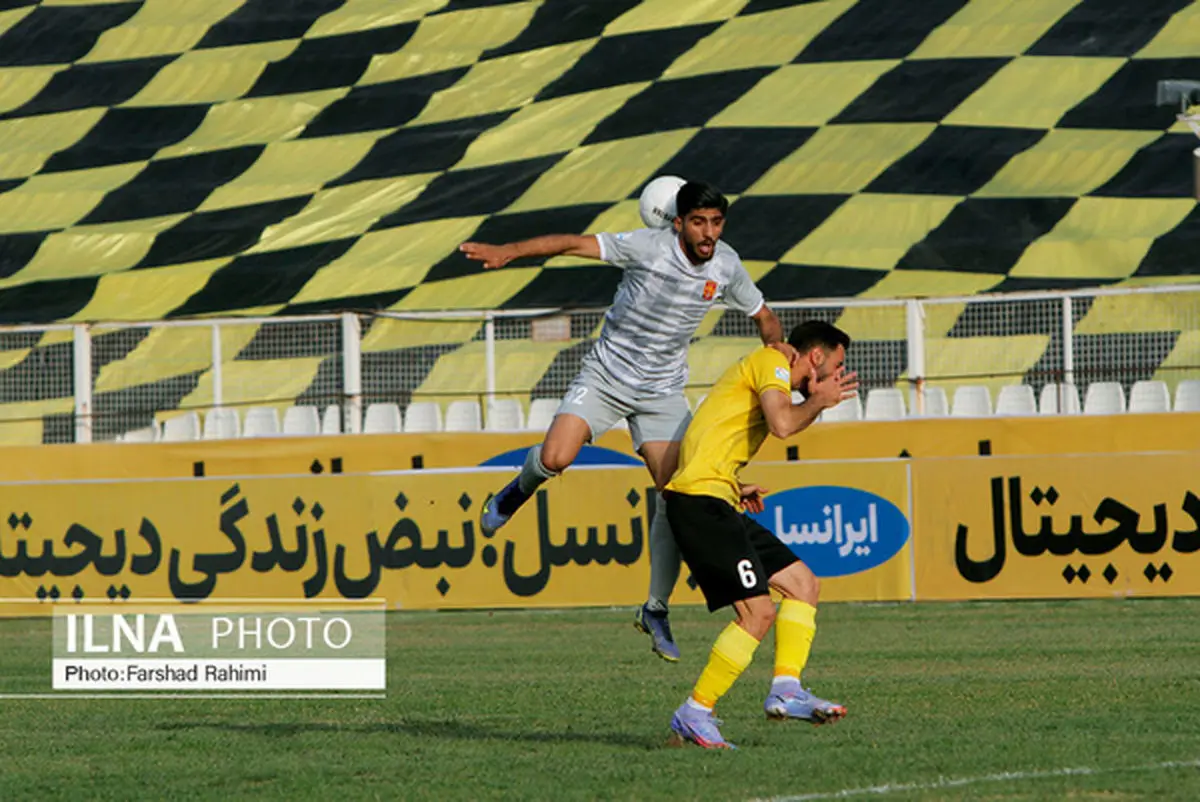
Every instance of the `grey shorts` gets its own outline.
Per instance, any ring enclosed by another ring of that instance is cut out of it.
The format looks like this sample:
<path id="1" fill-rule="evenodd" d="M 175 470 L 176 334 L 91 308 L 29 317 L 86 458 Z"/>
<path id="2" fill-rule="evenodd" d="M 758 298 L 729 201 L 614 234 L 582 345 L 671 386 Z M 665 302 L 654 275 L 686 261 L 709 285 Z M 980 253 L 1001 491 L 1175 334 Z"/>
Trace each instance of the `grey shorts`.
<path id="1" fill-rule="evenodd" d="M 568 389 L 558 410 L 558 414 L 569 413 L 582 418 L 588 423 L 593 441 L 622 420 L 627 420 L 635 450 L 639 450 L 644 443 L 658 441 L 681 441 L 691 417 L 687 401 L 682 392 L 669 395 L 643 396 L 615 380 L 602 369 L 586 364 Z"/>

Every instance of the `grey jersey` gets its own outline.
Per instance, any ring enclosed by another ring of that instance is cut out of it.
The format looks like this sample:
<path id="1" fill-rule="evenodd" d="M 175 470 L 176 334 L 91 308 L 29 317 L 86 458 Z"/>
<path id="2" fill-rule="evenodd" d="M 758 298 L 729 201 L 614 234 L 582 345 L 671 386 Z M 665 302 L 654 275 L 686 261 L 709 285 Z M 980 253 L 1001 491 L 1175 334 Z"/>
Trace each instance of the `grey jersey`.
<path id="1" fill-rule="evenodd" d="M 597 362 L 615 379 L 633 389 L 653 395 L 680 392 L 687 380 L 687 347 L 707 312 L 719 301 L 746 315 L 754 315 L 763 307 L 763 298 L 734 249 L 719 240 L 711 260 L 694 266 L 683 252 L 674 229 L 641 229 L 618 234 L 602 233 L 597 235 L 602 260 L 625 270 L 611 307 L 607 312 L 600 337 L 584 363 Z"/>

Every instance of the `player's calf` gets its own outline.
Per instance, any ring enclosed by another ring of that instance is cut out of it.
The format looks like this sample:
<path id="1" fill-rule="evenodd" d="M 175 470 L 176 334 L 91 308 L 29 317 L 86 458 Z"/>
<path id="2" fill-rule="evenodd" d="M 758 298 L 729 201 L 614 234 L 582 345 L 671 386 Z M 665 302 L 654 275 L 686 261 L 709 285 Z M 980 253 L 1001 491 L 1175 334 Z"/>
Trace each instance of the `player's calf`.
<path id="1" fill-rule="evenodd" d="M 743 629 L 757 640 L 761 641 L 774 623 L 777 615 L 776 608 L 769 595 L 762 595 L 735 602 L 734 606 L 737 617 L 735 622 Z"/>

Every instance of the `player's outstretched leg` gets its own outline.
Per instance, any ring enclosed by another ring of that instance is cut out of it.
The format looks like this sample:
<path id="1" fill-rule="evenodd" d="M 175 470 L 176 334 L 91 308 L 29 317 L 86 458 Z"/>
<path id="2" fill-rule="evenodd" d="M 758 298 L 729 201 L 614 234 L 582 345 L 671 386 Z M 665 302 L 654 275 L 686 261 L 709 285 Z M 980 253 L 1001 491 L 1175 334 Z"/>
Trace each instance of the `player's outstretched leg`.
<path id="1" fill-rule="evenodd" d="M 846 715 L 846 708 L 842 705 L 817 697 L 801 686 L 800 675 L 807 662 L 816 628 L 816 605 L 819 594 L 819 581 L 802 562 L 796 562 L 771 577 L 771 583 L 784 597 L 779 607 L 776 620 L 776 657 L 773 683 L 764 704 L 765 713 L 770 718 L 780 720 L 792 719 L 809 721 L 815 725 L 837 721 Z"/>
<path id="2" fill-rule="evenodd" d="M 558 475 L 571 464 L 590 435 L 589 424 L 583 419 L 575 415 L 559 414 L 555 419 L 543 443 L 530 449 L 527 453 L 525 462 L 519 474 L 497 493 L 486 500 L 481 510 L 480 527 L 485 536 L 490 536 L 507 523 L 510 519 L 544 482 Z"/>
<path id="3" fill-rule="evenodd" d="M 676 710 L 671 723 L 673 743 L 687 741 L 705 748 L 734 748 L 721 734 L 718 728 L 720 722 L 713 715 L 713 707 L 749 665 L 762 638 L 771 626 L 775 611 L 769 596 L 760 596 L 734 603 L 739 618 L 725 628 L 714 644 L 707 664 L 687 701 Z"/>
<path id="4" fill-rule="evenodd" d="M 651 524 L 649 539 L 649 550 L 651 575 L 649 599 L 636 613 L 635 622 L 637 628 L 651 637 L 653 651 L 665 660 L 676 663 L 681 656 L 669 625 L 667 601 L 679 577 L 681 558 L 667 519 L 665 505 L 660 494 L 655 514 Z"/>

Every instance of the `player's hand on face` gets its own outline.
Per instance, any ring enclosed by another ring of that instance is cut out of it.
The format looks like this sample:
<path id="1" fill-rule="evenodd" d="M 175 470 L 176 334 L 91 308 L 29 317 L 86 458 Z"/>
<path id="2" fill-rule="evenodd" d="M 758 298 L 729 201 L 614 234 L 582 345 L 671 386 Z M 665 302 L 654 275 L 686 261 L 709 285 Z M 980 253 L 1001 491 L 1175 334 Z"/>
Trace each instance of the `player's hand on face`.
<path id="1" fill-rule="evenodd" d="M 503 267 L 515 258 L 515 253 L 508 245 L 495 245 L 480 243 L 468 242 L 460 245 L 459 249 L 470 259 L 483 262 L 484 269 L 494 269 Z"/>
<path id="2" fill-rule="evenodd" d="M 811 369 L 809 388 L 809 398 L 815 398 L 817 403 L 824 409 L 830 408 L 845 400 L 857 395 L 858 384 L 856 372 L 847 372 L 843 366 L 823 380 L 819 379 L 815 368 Z"/>
<path id="3" fill-rule="evenodd" d="M 742 503 L 747 512 L 758 514 L 764 510 L 763 497 L 769 492 L 766 488 L 753 484 L 747 485 L 740 485 L 740 494 Z"/>

